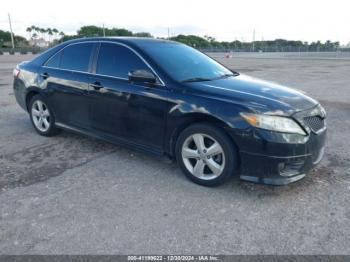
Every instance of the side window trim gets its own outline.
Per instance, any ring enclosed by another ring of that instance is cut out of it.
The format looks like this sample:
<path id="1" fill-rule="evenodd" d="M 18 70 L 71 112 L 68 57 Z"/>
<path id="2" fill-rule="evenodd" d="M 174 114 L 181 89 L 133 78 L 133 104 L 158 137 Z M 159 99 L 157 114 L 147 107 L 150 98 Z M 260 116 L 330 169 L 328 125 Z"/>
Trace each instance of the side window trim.
<path id="1" fill-rule="evenodd" d="M 91 51 L 89 63 L 88 68 L 88 73 L 91 74 L 92 74 L 92 73 L 94 69 L 94 63 L 97 51 L 99 48 L 99 43 L 97 42 L 92 42 L 93 44 L 92 51 Z"/>
<path id="2" fill-rule="evenodd" d="M 107 43 L 119 45 L 127 48 L 130 50 L 142 60 L 145 64 L 156 76 L 160 83 L 156 83 L 156 84 L 161 86 L 165 86 L 164 82 L 157 73 L 152 67 L 139 53 L 129 46 L 125 44 L 119 42 L 107 41 L 101 41 L 95 40 L 97 41 L 87 41 L 72 43 L 65 46 L 50 57 L 42 66 L 43 67 L 49 68 L 66 71 L 84 73 L 90 74 L 98 76 L 105 76 L 118 79 L 129 80 L 126 78 L 122 78 L 113 76 L 96 74 L 96 69 L 98 57 L 99 50 L 102 43 Z M 61 65 L 61 59 L 64 49 L 70 46 L 79 44 L 83 44 L 84 43 L 92 43 L 94 44 L 91 56 L 90 57 L 89 67 L 89 71 L 87 72 L 72 70 L 53 67 L 46 66 L 46 65 L 51 58 L 52 58 L 57 54 L 61 52 L 60 63 Z"/>
<path id="3" fill-rule="evenodd" d="M 93 51 L 94 53 L 91 64 L 91 74 L 95 75 L 96 73 L 98 57 L 99 57 L 99 53 L 101 45 L 101 43 L 100 42 L 96 42 L 95 45 L 94 51 Z"/>

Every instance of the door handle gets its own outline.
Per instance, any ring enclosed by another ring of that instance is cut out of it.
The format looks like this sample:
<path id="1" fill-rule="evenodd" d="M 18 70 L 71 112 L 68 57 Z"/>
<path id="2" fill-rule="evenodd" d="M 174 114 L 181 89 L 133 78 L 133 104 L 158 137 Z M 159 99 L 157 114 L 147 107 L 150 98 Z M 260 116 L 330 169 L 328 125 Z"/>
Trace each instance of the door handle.
<path id="1" fill-rule="evenodd" d="M 103 89 L 103 87 L 100 82 L 95 82 L 90 84 L 89 85 L 89 86 L 96 90 L 100 90 L 102 87 Z"/>
<path id="2" fill-rule="evenodd" d="M 43 79 L 47 79 L 49 76 L 49 74 L 45 72 L 45 73 L 40 74 L 40 75 Z"/>

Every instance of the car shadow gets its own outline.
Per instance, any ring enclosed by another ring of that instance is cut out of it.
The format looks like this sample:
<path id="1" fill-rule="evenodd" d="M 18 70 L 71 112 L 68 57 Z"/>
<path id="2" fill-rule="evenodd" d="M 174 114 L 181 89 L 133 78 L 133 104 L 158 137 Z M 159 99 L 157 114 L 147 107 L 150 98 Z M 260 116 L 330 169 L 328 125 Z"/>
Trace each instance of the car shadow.
<path id="1" fill-rule="evenodd" d="M 328 184 L 332 181 L 333 172 L 331 167 L 325 166 L 321 166 L 313 171 L 303 179 L 294 183 L 283 186 L 276 186 L 257 184 L 240 180 L 237 174 L 225 184 L 214 188 L 208 188 L 194 184 L 186 178 L 174 160 L 170 160 L 164 157 L 159 157 L 135 150 L 126 148 L 93 138 L 70 132 L 64 131 L 52 138 L 40 137 L 35 138 L 39 143 L 22 148 L 15 152 L 10 154 L 2 154 L 0 160 L 1 164 L 0 171 L 1 177 L 0 188 L 5 189 L 21 186 L 26 186 L 45 181 L 49 179 L 63 174 L 66 170 L 87 164 L 96 159 L 112 154 L 127 161 L 131 160 L 137 164 L 151 166 L 155 171 L 159 168 L 164 171 L 161 179 L 171 179 L 173 183 L 176 179 L 182 185 L 213 191 L 217 193 L 230 194 L 234 192 L 257 198 L 277 197 L 281 195 L 294 195 L 300 193 L 317 184 L 323 183 Z M 27 134 L 29 140 L 31 136 L 38 136 L 32 128 Z"/>

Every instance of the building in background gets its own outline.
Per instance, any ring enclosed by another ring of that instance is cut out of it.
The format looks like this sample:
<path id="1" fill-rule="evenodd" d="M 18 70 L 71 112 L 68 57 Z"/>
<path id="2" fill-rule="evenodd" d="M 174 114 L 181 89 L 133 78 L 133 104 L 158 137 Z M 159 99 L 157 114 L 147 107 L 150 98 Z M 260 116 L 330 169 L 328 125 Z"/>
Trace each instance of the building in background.
<path id="1" fill-rule="evenodd" d="M 49 43 L 51 42 L 45 40 L 44 38 L 31 38 L 29 42 L 29 45 L 35 47 L 45 48 L 49 47 Z"/>

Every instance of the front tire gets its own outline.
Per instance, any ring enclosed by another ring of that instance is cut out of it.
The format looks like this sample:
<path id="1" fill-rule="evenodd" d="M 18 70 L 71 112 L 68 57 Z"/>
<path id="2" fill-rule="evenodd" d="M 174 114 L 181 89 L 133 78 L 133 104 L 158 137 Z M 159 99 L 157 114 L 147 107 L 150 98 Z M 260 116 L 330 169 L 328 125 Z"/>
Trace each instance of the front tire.
<path id="1" fill-rule="evenodd" d="M 227 181 L 234 173 L 238 166 L 237 150 L 230 138 L 220 129 L 210 124 L 202 123 L 192 125 L 184 130 L 180 135 L 177 141 L 175 151 L 177 161 L 180 167 L 188 178 L 192 181 L 200 185 L 213 187 L 220 185 Z"/>
<path id="2" fill-rule="evenodd" d="M 29 112 L 31 121 L 37 133 L 38 133 L 43 136 L 52 136 L 58 133 L 59 130 L 55 127 L 55 119 L 51 109 L 49 108 L 48 104 L 44 98 L 40 94 L 33 96 L 29 104 Z"/>

